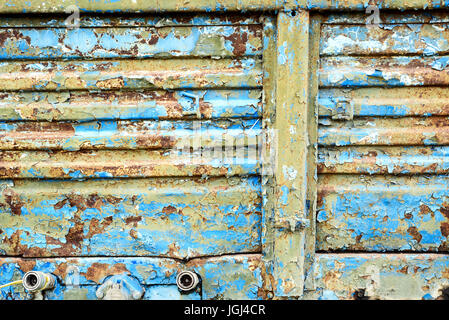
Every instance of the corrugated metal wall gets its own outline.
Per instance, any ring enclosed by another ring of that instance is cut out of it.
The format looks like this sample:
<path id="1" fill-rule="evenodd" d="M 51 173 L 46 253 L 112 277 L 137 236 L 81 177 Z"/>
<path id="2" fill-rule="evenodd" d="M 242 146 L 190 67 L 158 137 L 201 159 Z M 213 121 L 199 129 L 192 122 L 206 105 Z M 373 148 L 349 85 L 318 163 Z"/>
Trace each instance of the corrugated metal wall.
<path id="1" fill-rule="evenodd" d="M 322 297 L 351 299 L 361 294 L 374 298 L 395 298 L 416 299 L 437 298 L 448 282 L 444 275 L 447 265 L 445 257 L 434 255 L 402 255 L 401 252 L 416 253 L 447 252 L 449 231 L 448 142 L 449 122 L 447 86 L 448 34 L 447 14 L 442 12 L 433 14 L 412 13 L 382 14 L 382 25 L 366 25 L 366 15 L 332 15 L 324 17 L 321 29 L 318 107 L 319 113 L 318 152 L 317 250 L 323 253 L 318 256 L 319 281 Z M 357 292 L 357 288 L 363 288 L 364 293 Z M 383 251 L 391 254 L 377 255 Z"/>
<path id="2" fill-rule="evenodd" d="M 236 149 L 224 147 L 224 135 L 235 146 L 257 147 L 243 139 L 260 134 L 262 110 L 262 25 L 257 17 L 183 15 L 157 17 L 139 16 L 115 17 L 83 15 L 79 28 L 66 29 L 63 17 L 0 17 L 0 119 L 0 207 L 2 214 L 0 233 L 0 251 L 3 256 L 0 267 L 3 283 L 33 269 L 52 273 L 59 277 L 58 287 L 46 296 L 51 299 L 74 298 L 95 298 L 96 285 L 112 274 L 128 273 L 146 287 L 145 299 L 164 298 L 256 298 L 258 293 L 253 281 L 259 273 L 258 264 L 261 248 L 261 197 L 260 162 L 258 157 L 243 159 Z M 195 270 L 205 278 L 201 290 L 181 296 L 175 284 L 176 274 L 183 269 Z M 18 287 L 9 287 L 1 290 L 3 299 L 25 298 L 24 291 Z M 213 147 L 219 152 L 208 158 L 204 151 Z M 200 257 L 225 256 L 206 259 Z"/>
<path id="3" fill-rule="evenodd" d="M 145 288 L 144 299 L 254 299 L 280 297 L 312 299 L 439 299 L 449 291 L 448 239 L 449 235 L 448 95 L 449 40 L 447 12 L 383 12 L 381 25 L 367 25 L 364 13 L 310 13 L 299 9 L 348 10 L 366 8 L 355 1 L 274 4 L 269 1 L 241 6 L 230 0 L 220 9 L 195 2 L 189 10 L 207 11 L 236 10 L 280 10 L 276 17 L 226 14 L 96 15 L 83 14 L 79 28 L 66 29 L 63 16 L 0 16 L 0 212 L 0 273 L 4 282 L 21 278 L 26 271 L 37 270 L 54 274 L 58 279 L 55 289 L 44 294 L 46 299 L 96 299 L 97 288 L 113 275 L 127 274 Z M 276 129 L 280 143 L 275 171 L 264 177 L 258 137 L 265 129 Z M 176 284 L 176 275 L 183 270 L 196 271 L 203 280 L 196 291 L 181 295 Z M 21 286 L 1 288 L 1 299 L 31 298 Z M 435 4 L 383 1 L 378 8 L 419 8 Z M 102 10 L 127 10 L 123 2 L 99 5 Z M 52 2 L 36 11 L 62 12 L 60 5 Z M 5 9 L 1 12 L 17 12 L 21 6 Z M 158 10 L 180 10 L 167 4 Z"/>

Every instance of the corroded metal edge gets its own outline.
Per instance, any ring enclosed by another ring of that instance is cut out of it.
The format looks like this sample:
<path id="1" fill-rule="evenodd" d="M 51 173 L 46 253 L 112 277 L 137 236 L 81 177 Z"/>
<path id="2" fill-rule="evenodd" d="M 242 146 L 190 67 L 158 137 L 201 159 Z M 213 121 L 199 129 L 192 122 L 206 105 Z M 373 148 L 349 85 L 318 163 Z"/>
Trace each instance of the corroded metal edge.
<path id="1" fill-rule="evenodd" d="M 445 0 L 439 0 L 435 1 L 429 0 L 356 0 L 216 0 L 197 0 L 193 1 L 179 0 L 166 1 L 156 0 L 125 0 L 113 1 L 103 0 L 99 1 L 83 0 L 48 0 L 44 2 L 39 0 L 24 1 L 20 0 L 8 0 L 0 2 L 0 13 L 65 13 L 68 7 L 72 6 L 76 6 L 83 12 L 104 12 L 109 13 L 132 12 L 172 12 L 176 11 L 187 12 L 195 12 L 266 11 L 302 9 L 309 10 L 351 10 L 364 11 L 369 5 L 374 5 L 381 9 L 399 10 L 416 9 L 440 9 L 449 7 L 449 1 Z"/>

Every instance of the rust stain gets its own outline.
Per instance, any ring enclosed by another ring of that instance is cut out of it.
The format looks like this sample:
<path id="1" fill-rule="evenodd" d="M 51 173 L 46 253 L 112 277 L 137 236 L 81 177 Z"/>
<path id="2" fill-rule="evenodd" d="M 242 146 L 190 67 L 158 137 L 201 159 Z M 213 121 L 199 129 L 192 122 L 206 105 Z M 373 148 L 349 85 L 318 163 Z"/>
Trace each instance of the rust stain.
<path id="1" fill-rule="evenodd" d="M 24 204 L 20 198 L 20 196 L 10 189 L 7 189 L 3 191 L 3 195 L 5 198 L 5 200 L 9 207 L 13 215 L 21 215 L 21 209 Z"/>
<path id="2" fill-rule="evenodd" d="M 129 274 L 129 271 L 123 263 L 117 263 L 112 265 L 110 264 L 98 263 L 94 263 L 86 270 L 88 271 L 84 274 L 87 280 L 90 280 L 99 283 L 107 276 L 111 275 L 115 275 L 125 273 Z"/>

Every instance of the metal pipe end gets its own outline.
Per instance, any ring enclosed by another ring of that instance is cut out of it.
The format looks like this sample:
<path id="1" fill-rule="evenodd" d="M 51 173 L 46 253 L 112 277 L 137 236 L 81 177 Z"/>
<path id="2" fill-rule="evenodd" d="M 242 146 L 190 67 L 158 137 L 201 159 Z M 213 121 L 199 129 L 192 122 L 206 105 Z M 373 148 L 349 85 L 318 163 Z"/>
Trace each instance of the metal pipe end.
<path id="1" fill-rule="evenodd" d="M 199 283 L 199 278 L 197 274 L 191 271 L 182 271 L 177 275 L 176 282 L 177 285 L 179 290 L 183 292 L 187 292 L 192 290 L 196 288 Z"/>
<path id="2" fill-rule="evenodd" d="M 55 284 L 55 277 L 51 274 L 38 271 L 29 271 L 23 276 L 22 281 L 23 287 L 28 291 L 33 292 L 45 290 L 53 288 Z"/>

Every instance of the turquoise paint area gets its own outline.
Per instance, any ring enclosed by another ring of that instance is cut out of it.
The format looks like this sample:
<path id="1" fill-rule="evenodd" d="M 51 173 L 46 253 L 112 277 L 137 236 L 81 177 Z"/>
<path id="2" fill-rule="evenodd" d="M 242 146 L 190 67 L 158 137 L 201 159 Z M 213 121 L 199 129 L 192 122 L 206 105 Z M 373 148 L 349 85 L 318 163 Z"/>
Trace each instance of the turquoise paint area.
<path id="1" fill-rule="evenodd" d="M 96 291 L 99 285 L 105 281 L 113 274 L 123 275 L 127 274 L 132 276 L 139 284 L 145 288 L 144 300 L 151 300 L 168 299 L 173 300 L 182 299 L 193 300 L 219 298 L 260 299 L 257 294 L 257 289 L 261 285 L 259 268 L 250 268 L 250 261 L 254 260 L 254 256 L 243 256 L 237 257 L 230 256 L 202 260 L 198 263 L 193 262 L 193 269 L 190 263 L 185 264 L 172 259 L 154 258 L 126 258 L 122 257 L 104 258 L 76 258 L 36 259 L 32 270 L 55 274 L 57 279 L 55 288 L 44 293 L 45 299 L 51 300 L 74 299 L 96 299 Z M 176 275 L 182 270 L 193 270 L 201 277 L 200 289 L 189 293 L 180 293 L 176 285 Z M 0 265 L 0 272 L 1 284 L 19 279 L 25 274 L 17 260 L 10 258 L 2 258 Z M 9 300 L 28 299 L 32 297 L 26 293 L 21 285 L 0 289 L 0 300 Z M 117 272 L 112 270 L 122 270 Z"/>
<path id="2" fill-rule="evenodd" d="M 355 144 L 359 141 L 364 140 L 370 141 L 372 144 L 376 144 L 378 140 L 378 136 L 373 133 L 373 129 L 368 127 L 366 128 L 336 128 L 321 126 L 318 130 L 318 141 L 319 145 L 328 146 L 345 146 Z"/>
<path id="3" fill-rule="evenodd" d="M 442 289 L 447 287 L 447 278 L 445 274 L 449 266 L 447 256 L 443 254 L 365 254 L 361 253 L 337 254 L 317 254 L 316 275 L 316 293 L 318 299 L 329 299 L 333 300 L 342 299 L 354 299 L 355 290 L 365 289 L 366 296 L 372 300 L 382 299 L 409 300 L 429 300 L 440 299 Z M 338 285 L 327 286 L 327 280 L 333 275 L 338 275 Z"/>
<path id="4" fill-rule="evenodd" d="M 319 80 L 320 87 L 341 87 L 345 88 L 356 87 L 386 86 L 395 87 L 400 87 L 445 84 L 444 78 L 439 82 L 437 76 L 433 79 L 429 79 L 432 75 L 426 76 L 419 72 L 415 72 L 415 64 L 420 64 L 420 68 L 426 68 L 431 72 L 441 71 L 446 70 L 447 62 L 448 57 L 428 57 L 422 58 L 402 56 L 397 56 L 385 58 L 359 58 L 347 56 L 342 56 L 338 57 L 321 58 L 321 66 Z M 404 70 L 410 70 L 410 72 L 402 71 Z"/>
<path id="5" fill-rule="evenodd" d="M 255 118 L 261 116 L 262 108 L 261 98 L 262 92 L 258 90 L 236 90 L 203 90 L 173 91 L 173 103 L 177 110 L 180 109 L 177 117 L 199 117 L 216 119 L 223 118 Z M 106 103 L 103 95 L 91 93 L 90 107 L 80 111 L 76 116 L 71 116 L 58 114 L 58 119 L 83 121 L 96 120 L 111 120 L 115 119 L 130 120 L 156 120 L 174 116 L 169 114 L 170 110 L 167 105 L 166 97 L 160 93 L 151 91 L 137 94 L 137 98 L 131 102 L 124 100 L 120 94 L 108 95 Z M 4 103 L 9 105 L 16 104 L 18 99 L 28 101 L 46 101 L 57 111 L 68 108 L 79 108 L 79 97 L 76 93 L 70 92 L 70 102 L 58 102 L 58 95 L 45 92 L 33 92 L 31 93 L 12 93 L 3 99 Z M 207 114 L 202 114 L 198 104 L 192 98 L 186 97 L 184 92 L 199 98 L 203 107 L 208 110 Z M 0 120 L 29 120 L 17 112 L 16 115 L 1 119 L 2 115 L 0 113 Z M 12 127 L 0 122 L 0 130 L 6 130 Z M 95 112 L 95 108 L 101 108 L 101 113 Z M 107 108 L 104 107 L 107 102 Z"/>
<path id="6" fill-rule="evenodd" d="M 357 168 L 357 172 L 361 174 L 379 174 L 385 172 L 389 174 L 405 174 L 409 173 L 410 167 L 414 167 L 427 173 L 440 173 L 449 171 L 449 147 L 438 147 L 432 146 L 424 149 L 421 147 L 401 147 L 401 154 L 388 154 L 389 150 L 385 148 L 381 149 L 371 148 L 366 151 L 361 150 L 356 147 L 348 148 L 320 148 L 318 155 L 318 164 L 330 168 L 334 166 L 338 168 L 338 165 L 356 162 L 361 164 Z M 363 165 L 368 159 L 372 157 L 372 152 L 376 152 L 375 159 L 375 165 Z"/>
<path id="7" fill-rule="evenodd" d="M 233 188 L 222 190 L 220 196 L 230 204 L 221 204 L 194 202 L 189 204 L 179 200 L 173 202 L 181 196 L 204 198 L 208 195 L 203 188 L 196 195 L 191 193 L 189 189 L 168 189 L 158 190 L 160 201 L 148 201 L 145 192 L 132 194 L 118 190 L 113 196 L 118 201 L 110 201 L 108 197 L 92 194 L 86 198 L 87 203 L 75 194 L 61 195 L 49 195 L 47 199 L 39 203 L 33 204 L 33 195 L 20 195 L 24 204 L 20 218 L 21 225 L 2 228 L 1 238 L 5 240 L 16 232 L 21 232 L 20 243 L 29 248 L 51 250 L 57 255 L 58 250 L 66 250 L 66 254 L 95 256 L 100 255 L 171 255 L 181 258 L 202 255 L 258 251 L 260 244 L 261 220 L 261 203 L 257 202 L 244 205 L 231 203 Z M 237 188 L 260 195 L 261 187 L 259 176 L 245 178 Z M 77 242 L 71 244 L 67 242 L 72 229 L 82 224 Z M 28 220 L 37 218 L 41 222 L 37 225 L 27 223 Z M 51 221 L 65 221 L 56 225 Z M 101 230 L 96 230 L 96 226 L 103 226 Z M 74 201 L 81 201 L 78 205 L 74 205 Z"/>
<path id="8" fill-rule="evenodd" d="M 5 122 L 0 122 L 0 133 L 4 133 L 4 141 L 14 142 L 14 132 L 26 133 L 22 139 L 23 143 L 33 145 L 26 148 L 35 150 L 44 149 L 61 149 L 69 151 L 75 151 L 81 149 L 103 148 L 117 149 L 168 148 L 162 145 L 162 139 L 166 139 L 172 143 L 169 147 L 182 148 L 188 139 L 196 137 L 202 141 L 213 141 L 218 139 L 223 140 L 223 133 L 237 139 L 247 137 L 255 144 L 257 137 L 262 135 L 261 120 L 248 118 L 235 121 L 230 120 L 218 122 L 210 120 L 198 121 L 156 121 L 134 120 L 126 121 L 104 120 L 84 122 L 73 122 L 65 128 L 69 132 L 64 132 L 65 137 L 52 139 L 45 138 L 35 139 L 34 137 L 39 136 L 40 132 L 44 132 L 49 129 L 40 128 L 25 132 L 21 129 L 21 123 Z M 33 177 L 39 177 L 38 169 L 34 169 L 26 175 Z M 152 138 L 156 142 L 151 142 Z"/>
<path id="9" fill-rule="evenodd" d="M 364 26 L 344 25 L 336 25 L 326 26 L 324 33 L 320 40 L 320 52 L 329 55 L 345 55 L 347 51 L 356 48 L 361 52 L 371 53 L 394 52 L 397 54 L 421 54 L 428 56 L 447 53 L 449 49 L 449 44 L 443 32 L 447 32 L 448 24 L 438 24 L 438 31 L 430 36 L 424 36 L 423 28 L 423 24 L 409 24 L 405 28 L 403 24 L 388 24 L 381 27 L 392 31 L 386 35 L 388 38 L 383 37 L 379 39 L 376 35 L 371 34 L 372 31 Z"/>
<path id="10" fill-rule="evenodd" d="M 390 117 L 397 117 L 411 115 L 411 110 L 407 105 L 397 104 L 370 104 L 362 101 L 358 109 L 354 111 L 354 115 L 364 117 L 364 116 L 383 117 L 381 116 Z M 326 110 L 326 114 L 320 114 L 319 117 L 329 117 L 334 114 L 338 114 L 339 102 L 342 101 L 349 101 L 349 103 L 354 103 L 347 97 L 343 96 L 339 96 L 337 92 L 330 90 L 322 89 L 324 90 L 320 90 L 318 98 L 318 104 L 321 108 Z M 394 100 L 390 102 L 394 103 Z"/>
<path id="11" fill-rule="evenodd" d="M 160 55 L 177 56 L 209 56 L 213 55 L 226 56 L 233 56 L 235 44 L 228 39 L 233 34 L 239 34 L 241 38 L 243 33 L 253 32 L 246 27 L 222 26 L 192 26 L 188 32 L 182 32 L 178 27 L 172 27 L 168 32 L 159 34 L 157 29 L 137 27 L 124 29 L 120 28 L 80 28 L 70 29 L 64 28 L 40 29 L 6 29 L 2 32 L 8 37 L 5 45 L 0 48 L 0 59 L 54 59 L 61 58 L 68 59 L 91 58 L 122 58 L 126 57 L 141 58 L 155 57 Z M 261 48 L 254 47 L 248 41 L 243 43 L 245 47 L 245 51 L 238 54 L 252 56 L 261 54 Z M 217 48 L 204 42 L 209 37 L 221 39 L 223 47 Z M 257 32 L 255 37 L 262 37 Z"/>
<path id="12" fill-rule="evenodd" d="M 416 178 L 417 180 L 405 185 L 393 180 L 389 183 L 373 180 L 369 185 L 355 184 L 345 187 L 340 187 L 330 194 L 323 197 L 318 208 L 318 230 L 323 226 L 333 229 L 332 234 L 325 235 L 320 231 L 318 246 L 325 245 L 326 242 L 331 245 L 336 241 L 341 242 L 335 235 L 347 235 L 348 239 L 347 244 L 335 244 L 340 249 L 354 249 L 354 238 L 359 237 L 360 245 L 367 251 L 383 251 L 408 250 L 433 251 L 446 247 L 448 239 L 444 227 L 449 221 L 448 212 L 449 192 L 447 175 L 428 178 Z"/>

